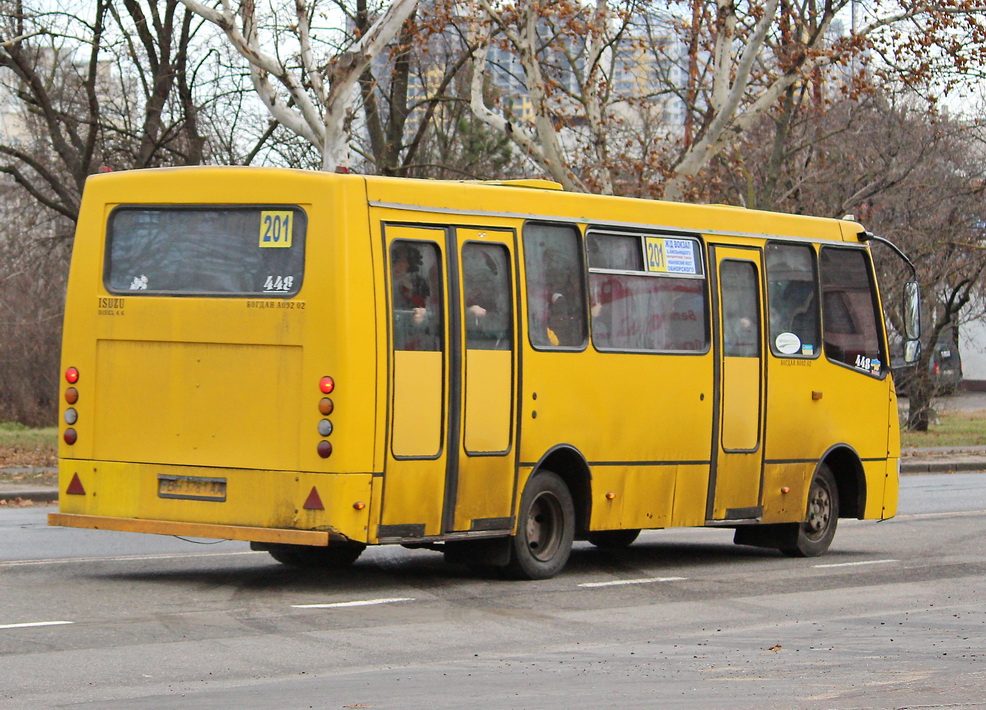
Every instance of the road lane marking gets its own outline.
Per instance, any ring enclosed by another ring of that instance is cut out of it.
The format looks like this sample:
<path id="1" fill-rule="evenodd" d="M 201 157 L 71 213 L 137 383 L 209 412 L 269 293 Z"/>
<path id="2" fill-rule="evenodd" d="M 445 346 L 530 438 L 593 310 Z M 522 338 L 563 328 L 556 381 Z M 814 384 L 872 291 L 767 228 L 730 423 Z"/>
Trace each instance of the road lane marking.
<path id="1" fill-rule="evenodd" d="M 27 628 L 53 626 L 73 624 L 75 622 L 69 621 L 44 621 L 40 622 L 33 622 L 9 624 L 0 625 L 0 630 Z"/>
<path id="2" fill-rule="evenodd" d="M 865 561 L 843 563 L 827 564 L 814 565 L 815 568 L 829 568 L 848 567 L 870 565 L 893 563 L 899 562 L 899 560 L 893 559 Z"/>
<path id="3" fill-rule="evenodd" d="M 947 512 L 925 513 L 899 514 L 893 518 L 888 519 L 888 521 L 896 519 L 908 520 L 911 519 L 930 519 L 971 516 L 981 516 L 986 515 L 986 510 L 970 510 L 966 511 L 953 511 Z"/>
<path id="4" fill-rule="evenodd" d="M 683 577 L 662 577 L 658 578 L 649 578 L 611 581 L 607 582 L 596 582 L 582 583 L 578 585 L 579 587 L 590 588 L 646 584 L 677 581 L 683 581 L 687 579 Z"/>
<path id="5" fill-rule="evenodd" d="M 186 559 L 246 555 L 264 555 L 262 551 L 238 551 L 207 553 L 175 553 L 151 555 L 139 555 L 96 557 L 59 558 L 31 560 L 5 561 L 0 562 L 0 568 L 24 566 L 34 566 L 55 564 L 106 562 L 151 560 Z"/>
<path id="6" fill-rule="evenodd" d="M 302 604 L 291 605 L 292 608 L 305 609 L 322 609 L 343 608 L 367 606 L 396 603 L 414 601 L 414 598 L 386 598 L 382 599 L 362 600 L 355 601 L 326 603 Z"/>

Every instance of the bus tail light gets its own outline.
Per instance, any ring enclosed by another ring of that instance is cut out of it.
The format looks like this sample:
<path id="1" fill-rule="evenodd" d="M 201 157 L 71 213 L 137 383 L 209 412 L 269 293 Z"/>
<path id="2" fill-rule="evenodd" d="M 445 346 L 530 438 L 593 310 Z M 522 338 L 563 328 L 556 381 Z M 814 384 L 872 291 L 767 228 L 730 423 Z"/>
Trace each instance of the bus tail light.
<path id="1" fill-rule="evenodd" d="M 317 430 L 319 434 L 323 439 L 317 446 L 317 453 L 321 458 L 326 459 L 332 454 L 333 448 L 332 443 L 324 439 L 330 436 L 334 428 L 333 424 L 328 418 L 322 418 L 317 425 Z M 332 399 L 328 397 L 322 397 L 318 404 L 318 411 L 323 417 L 327 417 L 334 412 L 334 403 Z M 335 387 L 335 383 L 333 378 L 329 376 L 323 376 L 320 380 L 319 385 L 319 389 L 322 393 L 327 395 L 333 392 Z"/>
<path id="2" fill-rule="evenodd" d="M 72 427 L 78 422 L 78 413 L 74 406 L 71 406 L 64 411 L 64 420 L 68 427 L 63 433 L 63 441 L 68 445 L 74 445 L 78 438 L 77 431 Z M 71 386 L 65 389 L 64 395 L 65 401 L 70 405 L 75 405 L 78 401 L 79 397 L 79 393 L 76 387 Z M 74 385 L 79 381 L 80 375 L 79 370 L 75 367 L 68 367 L 65 372 L 65 379 L 70 385 Z"/>

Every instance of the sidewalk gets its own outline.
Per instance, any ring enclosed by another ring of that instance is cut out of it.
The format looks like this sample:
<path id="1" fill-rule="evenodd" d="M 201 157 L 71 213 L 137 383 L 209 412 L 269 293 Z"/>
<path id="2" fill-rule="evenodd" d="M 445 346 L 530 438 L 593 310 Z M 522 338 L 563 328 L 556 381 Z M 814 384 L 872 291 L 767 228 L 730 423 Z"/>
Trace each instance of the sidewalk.
<path id="1" fill-rule="evenodd" d="M 905 449 L 901 452 L 901 475 L 915 475 L 935 473 L 986 472 L 986 447 L 939 447 L 931 448 Z M 57 502 L 58 492 L 56 488 L 34 484 L 9 483 L 0 481 L 0 501 L 7 501 L 16 505 L 18 501 L 28 501 L 39 504 Z"/>

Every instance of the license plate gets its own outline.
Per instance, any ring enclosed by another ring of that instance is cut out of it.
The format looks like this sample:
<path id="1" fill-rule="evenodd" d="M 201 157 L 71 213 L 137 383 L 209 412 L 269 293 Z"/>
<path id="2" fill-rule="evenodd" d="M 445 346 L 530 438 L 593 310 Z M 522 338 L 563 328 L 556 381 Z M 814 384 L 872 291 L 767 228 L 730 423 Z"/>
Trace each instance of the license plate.
<path id="1" fill-rule="evenodd" d="M 226 478 L 215 478 L 167 475 L 158 475 L 158 497 L 165 498 L 224 502 L 226 498 Z"/>

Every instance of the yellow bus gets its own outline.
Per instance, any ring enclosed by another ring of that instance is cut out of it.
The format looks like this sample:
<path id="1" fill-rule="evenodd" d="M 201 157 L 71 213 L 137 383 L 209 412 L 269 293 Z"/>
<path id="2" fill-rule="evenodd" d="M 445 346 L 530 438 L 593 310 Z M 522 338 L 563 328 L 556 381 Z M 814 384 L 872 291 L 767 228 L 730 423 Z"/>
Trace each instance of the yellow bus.
<path id="1" fill-rule="evenodd" d="M 303 567 L 351 564 L 368 545 L 393 543 L 442 550 L 450 561 L 501 567 L 516 578 L 548 578 L 564 567 L 575 539 L 606 546 L 628 546 L 641 530 L 693 525 L 734 528 L 736 543 L 772 547 L 797 557 L 824 553 L 841 517 L 883 520 L 896 514 L 900 436 L 885 328 L 866 232 L 856 222 L 566 192 L 545 181 L 442 182 L 258 168 L 198 167 L 100 174 L 87 182 L 74 246 L 64 323 L 59 510 L 48 521 L 53 525 L 249 541 L 282 562 Z"/>

